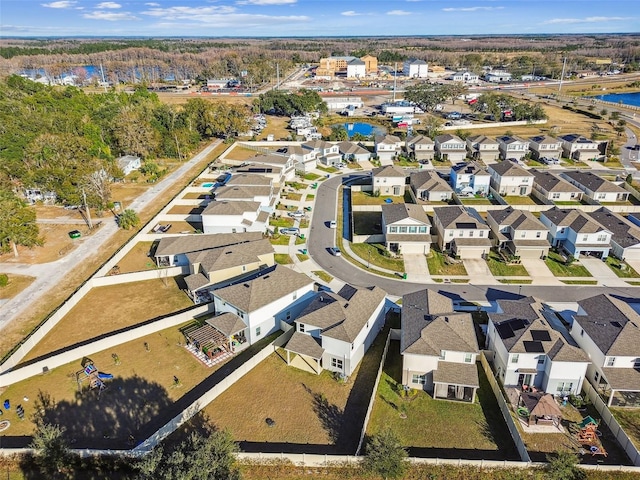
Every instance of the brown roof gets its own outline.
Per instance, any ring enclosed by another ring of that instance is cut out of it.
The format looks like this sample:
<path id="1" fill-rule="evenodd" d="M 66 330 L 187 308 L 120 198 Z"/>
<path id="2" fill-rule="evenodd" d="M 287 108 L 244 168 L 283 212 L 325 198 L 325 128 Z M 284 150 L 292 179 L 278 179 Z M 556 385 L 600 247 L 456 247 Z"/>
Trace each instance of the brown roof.
<path id="1" fill-rule="evenodd" d="M 390 225 L 409 218 L 420 222 L 426 226 L 430 226 L 429 219 L 424 210 L 421 206 L 415 204 L 397 203 L 392 204 L 385 204 L 381 205 L 382 215 L 384 219 L 385 225 Z"/>
<path id="2" fill-rule="evenodd" d="M 432 243 L 432 236 L 429 234 L 385 234 L 385 240 L 388 242 L 411 242 L 428 243 Z"/>
<path id="3" fill-rule="evenodd" d="M 404 170 L 394 165 L 386 165 L 388 166 L 383 166 L 372 169 L 372 175 L 375 177 L 383 177 L 406 178 L 406 174 Z"/>
<path id="4" fill-rule="evenodd" d="M 209 280 L 204 274 L 200 273 L 195 274 L 187 275 L 184 279 L 187 288 L 191 293 L 209 284 Z"/>
<path id="5" fill-rule="evenodd" d="M 253 199 L 257 196 L 269 196 L 271 193 L 271 187 L 262 185 L 229 185 L 218 188 L 213 192 L 217 201 L 220 201 L 224 199 L 245 199 L 249 198 Z"/>
<path id="6" fill-rule="evenodd" d="M 258 186 L 260 185 L 265 186 L 263 185 L 269 186 L 273 183 L 273 179 L 259 174 L 235 173 L 226 183 L 227 186 L 242 185 Z"/>
<path id="7" fill-rule="evenodd" d="M 615 390 L 632 391 L 640 391 L 640 371 L 633 368 L 622 368 L 604 367 L 602 370 L 605 377 L 611 388 Z"/>
<path id="8" fill-rule="evenodd" d="M 241 215 L 246 212 L 256 212 L 260 207 L 260 202 L 248 201 L 214 201 L 209 203 L 202 213 L 202 215 Z"/>
<path id="9" fill-rule="evenodd" d="M 261 232 L 246 232 L 244 233 L 228 233 L 210 234 L 186 235 L 171 237 L 163 237 L 158 243 L 154 256 L 158 256 L 182 254 L 192 252 L 196 252 L 204 250 L 258 240 L 263 238 Z"/>
<path id="10" fill-rule="evenodd" d="M 433 370 L 433 382 L 436 383 L 449 384 L 472 387 L 479 388 L 479 379 L 476 363 L 458 363 L 442 361 L 438 362 L 437 370 Z"/>
<path id="11" fill-rule="evenodd" d="M 506 176 L 529 177 L 534 177 L 531 173 L 515 163 L 507 160 L 505 160 L 500 162 L 488 165 L 488 169 L 491 171 L 492 170 L 499 174 L 502 177 Z"/>
<path id="12" fill-rule="evenodd" d="M 225 335 L 230 336 L 243 330 L 247 327 L 244 321 L 236 314 L 230 312 L 226 312 L 211 318 L 207 319 L 206 323 L 210 325 Z"/>
<path id="13" fill-rule="evenodd" d="M 462 247 L 467 246 L 471 247 L 472 246 L 481 246 L 490 248 L 492 244 L 489 238 L 487 237 L 470 238 L 466 237 L 457 237 L 452 240 L 452 243 L 458 246 Z"/>
<path id="14" fill-rule="evenodd" d="M 310 335 L 295 331 L 292 336 L 284 347 L 285 350 L 288 350 L 294 353 L 307 356 L 316 359 L 321 359 L 325 350 L 319 345 L 318 340 Z"/>
<path id="15" fill-rule="evenodd" d="M 539 417 L 548 416 L 553 416 L 560 417 L 562 414 L 556 402 L 551 394 L 547 394 L 523 392 L 521 395 L 522 400 L 528 410 L 530 415 Z"/>
<path id="16" fill-rule="evenodd" d="M 226 269 L 257 262 L 259 261 L 258 255 L 262 255 L 275 252 L 273 247 L 267 238 L 261 238 L 260 240 L 216 248 L 204 251 L 189 253 L 187 257 L 190 263 L 200 263 L 203 271 L 208 273 L 213 271 Z"/>
<path id="17" fill-rule="evenodd" d="M 452 188 L 445 180 L 440 177 L 436 171 L 423 170 L 418 172 L 412 172 L 410 175 L 410 185 L 416 190 L 425 190 L 431 192 L 453 192 Z"/>
<path id="18" fill-rule="evenodd" d="M 301 273 L 296 272 L 284 266 L 277 266 L 272 269 L 266 270 L 256 278 L 218 289 L 213 292 L 215 296 L 245 312 L 252 312 L 271 303 L 304 287 L 313 284 L 313 280 Z"/>
<path id="19" fill-rule="evenodd" d="M 502 210 L 490 210 L 488 214 L 499 226 L 508 225 L 512 227 L 515 231 L 522 230 L 531 230 L 548 231 L 548 228 L 529 211 L 518 210 L 510 206 Z"/>

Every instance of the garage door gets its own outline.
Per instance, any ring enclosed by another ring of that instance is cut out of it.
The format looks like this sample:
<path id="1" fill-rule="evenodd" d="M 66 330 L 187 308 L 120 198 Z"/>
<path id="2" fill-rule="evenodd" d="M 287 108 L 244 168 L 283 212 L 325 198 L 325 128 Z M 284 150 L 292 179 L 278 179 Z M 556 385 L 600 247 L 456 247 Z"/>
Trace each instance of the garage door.
<path id="1" fill-rule="evenodd" d="M 541 258 L 544 254 L 545 256 L 546 252 L 542 250 L 538 249 L 520 249 L 519 252 L 519 256 L 522 258 L 532 258 L 530 259 Z"/>
<path id="2" fill-rule="evenodd" d="M 461 259 L 480 259 L 485 252 L 486 254 L 486 249 L 479 247 L 460 247 L 457 252 Z"/>
<path id="3" fill-rule="evenodd" d="M 624 253 L 624 256 L 625 260 L 640 261 L 640 248 L 636 249 L 637 248 L 627 248 Z"/>
<path id="4" fill-rule="evenodd" d="M 421 243 L 401 243 L 400 248 L 402 253 L 419 254 L 424 254 L 428 253 L 430 246 L 429 244 Z"/>

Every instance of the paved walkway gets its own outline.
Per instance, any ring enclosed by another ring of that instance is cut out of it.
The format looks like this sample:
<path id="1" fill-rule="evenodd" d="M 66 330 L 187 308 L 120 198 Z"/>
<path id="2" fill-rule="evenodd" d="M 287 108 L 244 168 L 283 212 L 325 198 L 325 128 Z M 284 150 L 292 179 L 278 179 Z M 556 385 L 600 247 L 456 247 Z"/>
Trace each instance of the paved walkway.
<path id="1" fill-rule="evenodd" d="M 599 259 L 590 257 L 585 257 L 581 256 L 579 260 L 582 265 L 593 275 L 593 277 L 599 281 L 599 285 L 614 287 L 621 286 L 628 286 L 628 284 L 622 279 L 616 275 L 606 263 Z"/>
<path id="2" fill-rule="evenodd" d="M 401 256 L 403 256 L 405 272 L 407 273 L 407 280 L 414 282 L 432 282 L 428 268 L 425 255 L 423 254 L 412 254 L 406 253 Z"/>
<path id="3" fill-rule="evenodd" d="M 555 277 L 546 264 L 544 260 L 537 258 L 521 258 L 521 263 L 525 268 L 532 279 L 532 285 L 563 285 L 563 283 Z"/>
<path id="4" fill-rule="evenodd" d="M 465 268 L 470 279 L 470 283 L 487 285 L 500 283 L 494 277 L 489 269 L 487 262 L 483 259 L 464 259 L 463 262 Z"/>

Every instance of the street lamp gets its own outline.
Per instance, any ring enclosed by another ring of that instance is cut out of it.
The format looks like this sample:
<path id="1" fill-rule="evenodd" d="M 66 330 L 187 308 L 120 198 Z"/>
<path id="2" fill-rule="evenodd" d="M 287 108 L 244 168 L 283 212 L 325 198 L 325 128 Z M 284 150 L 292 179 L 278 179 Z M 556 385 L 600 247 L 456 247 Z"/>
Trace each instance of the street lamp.
<path id="1" fill-rule="evenodd" d="M 518 295 L 519 294 L 521 297 L 522 285 L 519 285 Z"/>
<path id="2" fill-rule="evenodd" d="M 370 264 L 371 250 L 368 250 L 368 261 L 367 266 L 368 270 L 370 268 Z"/>

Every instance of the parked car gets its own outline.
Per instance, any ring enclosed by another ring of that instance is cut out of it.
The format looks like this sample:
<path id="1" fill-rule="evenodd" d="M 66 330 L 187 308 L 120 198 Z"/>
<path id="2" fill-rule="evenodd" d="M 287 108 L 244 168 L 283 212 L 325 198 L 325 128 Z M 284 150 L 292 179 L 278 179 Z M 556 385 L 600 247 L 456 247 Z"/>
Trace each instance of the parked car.
<path id="1" fill-rule="evenodd" d="M 68 234 L 71 239 L 76 239 L 81 237 L 81 232 L 78 230 L 72 230 L 74 231 L 70 231 Z"/>
<path id="2" fill-rule="evenodd" d="M 289 216 L 295 218 L 301 218 L 305 216 L 305 214 L 303 211 L 297 210 L 298 211 L 290 212 L 288 214 Z"/>
<path id="3" fill-rule="evenodd" d="M 300 231 L 300 229 L 296 227 L 293 227 L 289 228 L 283 228 L 279 229 L 279 233 L 281 234 L 288 235 L 299 235 Z"/>
<path id="4" fill-rule="evenodd" d="M 341 256 L 341 252 L 339 248 L 337 247 L 332 247 L 329 249 L 331 254 L 335 256 Z"/>
<path id="5" fill-rule="evenodd" d="M 331 220 L 329 223 L 329 228 L 334 229 L 336 229 L 337 228 L 337 224 L 336 220 Z"/>

